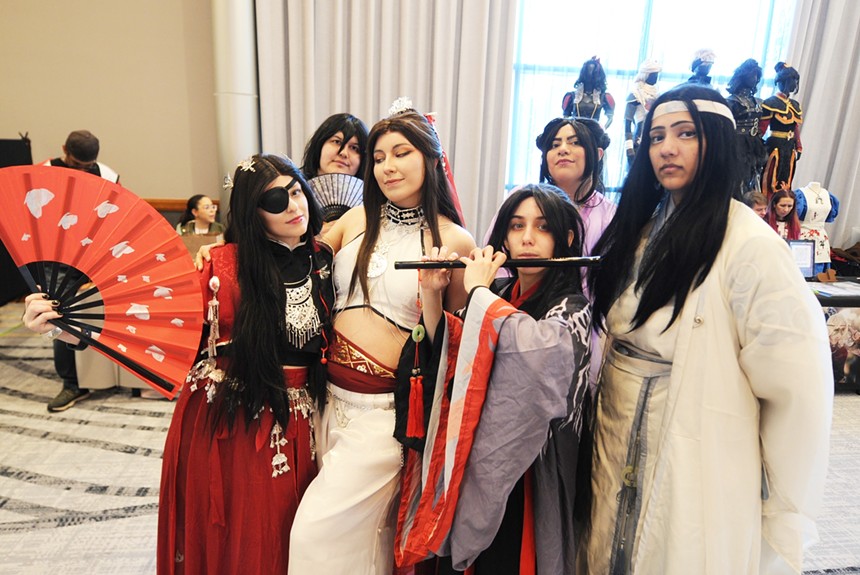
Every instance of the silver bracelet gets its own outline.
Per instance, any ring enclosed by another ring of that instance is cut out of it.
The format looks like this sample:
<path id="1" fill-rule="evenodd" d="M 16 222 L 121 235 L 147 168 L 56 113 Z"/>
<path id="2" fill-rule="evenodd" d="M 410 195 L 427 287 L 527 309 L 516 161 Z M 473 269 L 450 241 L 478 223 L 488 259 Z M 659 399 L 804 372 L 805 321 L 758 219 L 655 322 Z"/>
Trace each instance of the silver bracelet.
<path id="1" fill-rule="evenodd" d="M 60 327 L 55 327 L 51 330 L 41 334 L 42 338 L 47 341 L 53 341 L 61 335 L 63 331 Z"/>

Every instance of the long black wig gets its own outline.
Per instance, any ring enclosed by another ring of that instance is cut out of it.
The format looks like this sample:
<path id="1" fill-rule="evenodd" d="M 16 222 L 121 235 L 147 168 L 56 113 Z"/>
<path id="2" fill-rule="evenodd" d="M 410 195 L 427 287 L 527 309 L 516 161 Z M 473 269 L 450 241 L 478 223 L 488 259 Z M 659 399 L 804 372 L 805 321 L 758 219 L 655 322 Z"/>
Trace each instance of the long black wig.
<path id="1" fill-rule="evenodd" d="M 708 274 L 721 247 L 726 232 L 730 202 L 741 187 L 735 147 L 736 141 L 732 120 L 717 114 L 699 112 L 692 100 L 709 100 L 726 105 L 725 99 L 715 90 L 705 86 L 682 85 L 663 94 L 654 102 L 645 120 L 641 144 L 622 189 L 616 214 L 595 247 L 593 254 L 602 256 L 601 265 L 590 276 L 591 291 L 594 295 L 595 325 L 601 325 L 613 303 L 633 280 L 641 293 L 639 305 L 633 318 L 632 329 L 639 327 L 658 309 L 671 303 L 673 310 L 667 329 L 679 315 L 691 289 L 699 286 Z M 694 122 L 699 144 L 698 168 L 691 184 L 683 199 L 646 248 L 637 275 L 634 269 L 636 251 L 646 226 L 668 196 L 658 181 L 649 154 L 651 142 L 650 131 L 654 111 L 661 103 L 679 100 L 684 103 Z"/>
<path id="2" fill-rule="evenodd" d="M 279 176 L 290 176 L 299 182 L 308 204 L 308 228 L 302 239 L 312 243 L 322 227 L 321 211 L 308 184 L 299 169 L 286 157 L 275 155 L 254 155 L 250 169 L 237 168 L 234 176 L 225 239 L 228 244 L 233 243 L 237 245 L 238 277 L 240 298 L 231 335 L 230 356 L 224 383 L 218 386 L 213 403 L 212 430 L 217 429 L 221 421 L 233 426 L 240 405 L 244 408 L 245 422 L 248 426 L 264 406 L 270 406 L 277 420 L 285 430 L 289 419 L 289 405 L 279 350 L 284 341 L 286 297 L 263 219 L 258 209 L 259 200 L 270 184 Z M 318 270 L 323 263 L 315 255 L 312 264 Z M 324 323 L 330 323 L 330 318 L 322 318 Z"/>
<path id="3" fill-rule="evenodd" d="M 578 212 L 564 191 L 550 184 L 528 184 L 511 193 L 501 205 L 488 242 L 494 249 L 510 255 L 505 244 L 511 220 L 520 204 L 529 197 L 534 198 L 545 219 L 546 224 L 554 240 L 553 258 L 578 257 L 582 255 L 583 224 Z M 542 318 L 561 294 L 582 293 L 579 267 L 547 267 L 537 291 L 521 306 L 521 310 L 536 319 Z M 569 238 L 573 231 L 573 240 Z"/>

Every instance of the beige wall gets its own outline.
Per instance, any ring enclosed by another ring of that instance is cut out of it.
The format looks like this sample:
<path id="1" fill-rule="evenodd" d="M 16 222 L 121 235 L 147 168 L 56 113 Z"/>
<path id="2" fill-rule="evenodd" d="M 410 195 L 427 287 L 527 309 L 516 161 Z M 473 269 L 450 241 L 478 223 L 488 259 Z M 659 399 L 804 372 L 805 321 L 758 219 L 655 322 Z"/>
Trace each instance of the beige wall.
<path id="1" fill-rule="evenodd" d="M 198 192 L 219 197 L 222 182 L 217 169 L 211 9 L 209 0 L 148 0 L 140 3 L 123 0 L 88 0 L 79 3 L 62 0 L 0 0 L 0 138 L 16 138 L 19 133 L 30 132 L 34 163 L 61 155 L 61 146 L 71 130 L 90 129 L 101 141 L 100 159 L 119 172 L 123 185 L 144 198 L 186 198 Z"/>

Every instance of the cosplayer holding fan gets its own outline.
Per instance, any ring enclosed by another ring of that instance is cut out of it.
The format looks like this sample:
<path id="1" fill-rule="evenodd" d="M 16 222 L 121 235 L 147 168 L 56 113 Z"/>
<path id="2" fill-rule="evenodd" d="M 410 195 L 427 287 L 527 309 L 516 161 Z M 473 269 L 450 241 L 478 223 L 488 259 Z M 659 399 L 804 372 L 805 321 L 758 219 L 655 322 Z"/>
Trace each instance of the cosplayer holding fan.
<path id="1" fill-rule="evenodd" d="M 742 178 L 735 153 L 734 118 L 724 99 L 713 89 L 687 84 L 660 95 L 645 120 L 642 143 L 623 188 L 617 214 L 594 250 L 603 258 L 593 280 L 595 318 L 607 329 L 609 344 L 601 376 L 595 419 L 591 523 L 584 557 L 588 573 L 801 573 L 804 546 L 816 541 L 815 521 L 826 477 L 833 383 L 828 339 L 820 307 L 799 272 L 788 246 L 757 216 L 735 199 Z"/>
<path id="2" fill-rule="evenodd" d="M 301 172 L 285 156 L 255 155 L 241 163 L 234 174 L 225 246 L 213 248 L 201 275 L 209 332 L 202 359 L 190 373 L 177 403 L 165 445 L 159 509 L 158 573 L 286 573 L 290 530 L 299 500 L 317 471 L 312 421 L 313 397 L 324 389 L 325 375 L 321 357 L 329 337 L 325 333 L 333 300 L 330 253 L 313 239 L 321 225 L 320 211 Z"/>
<path id="3" fill-rule="evenodd" d="M 325 174 L 340 173 L 363 179 L 366 158 L 367 128 L 359 118 L 347 113 L 339 113 L 330 116 L 320 125 L 308 141 L 304 150 L 302 170 L 308 180 Z"/>
<path id="4" fill-rule="evenodd" d="M 359 118 L 347 113 L 339 113 L 330 116 L 320 125 L 308 141 L 304 151 L 302 170 L 311 186 L 323 212 L 323 232 L 327 231 L 335 221 L 351 208 L 360 204 L 362 200 L 363 181 L 367 154 L 366 150 L 368 131 L 365 125 Z"/>
<path id="5" fill-rule="evenodd" d="M 394 400 L 395 374 L 403 347 L 420 318 L 418 273 L 414 270 L 394 270 L 395 260 L 418 260 L 435 246 L 447 245 L 460 253 L 469 253 L 475 244 L 468 232 L 462 228 L 448 184 L 440 141 L 431 123 L 405 102 L 397 101 L 389 117 L 375 124 L 369 135 L 368 150 L 372 160 L 365 174 L 364 204 L 351 210 L 338 220 L 324 238 L 336 250 L 333 275 L 336 291 L 334 333 L 328 356 L 329 381 L 321 425 L 317 430 L 320 472 L 307 491 L 298 511 L 291 538 L 289 574 L 348 573 L 358 575 L 391 575 L 394 556 L 393 545 L 402 453 L 393 435 L 395 424 Z M 452 289 L 446 293 L 445 308 L 458 310 L 465 302 L 461 270 L 454 274 Z"/>
<path id="6" fill-rule="evenodd" d="M 462 329 L 456 377 L 452 385 L 452 405 L 462 392 L 467 406 L 483 394 L 475 435 L 463 470 L 455 470 L 451 483 L 461 482 L 452 523 L 439 528 L 447 531 L 451 557 L 440 560 L 440 573 L 453 573 L 474 563 L 469 572 L 478 575 L 506 573 L 573 574 L 575 563 L 574 508 L 579 443 L 583 425 L 583 403 L 587 397 L 591 310 L 581 290 L 580 272 L 577 267 L 517 268 L 513 277 L 492 281 L 507 255 L 514 259 L 569 257 L 581 255 L 581 221 L 574 206 L 562 191 L 548 184 L 529 185 L 513 192 L 501 206 L 488 246 L 459 259 L 466 264 L 464 285 L 470 296 L 462 320 L 443 314 L 441 294 L 448 284 L 451 271 L 421 270 L 426 332 L 451 344 L 451 334 Z M 494 351 L 479 345 L 475 356 L 473 347 L 487 329 L 498 335 Z M 444 247 L 429 254 L 429 260 L 447 259 L 448 250 Z M 415 535 L 424 529 L 420 510 L 410 531 Z M 474 363 L 469 380 L 460 377 L 461 369 Z M 409 496 L 419 494 L 406 491 L 401 505 L 410 509 Z M 432 473 L 434 461 L 425 462 L 424 470 Z M 429 443 L 424 455 L 435 451 Z M 435 437 L 437 444 L 451 439 Z M 432 478 L 424 488 L 432 491 Z M 450 423 L 456 417 L 451 406 Z M 410 453 L 409 465 L 416 464 Z"/>

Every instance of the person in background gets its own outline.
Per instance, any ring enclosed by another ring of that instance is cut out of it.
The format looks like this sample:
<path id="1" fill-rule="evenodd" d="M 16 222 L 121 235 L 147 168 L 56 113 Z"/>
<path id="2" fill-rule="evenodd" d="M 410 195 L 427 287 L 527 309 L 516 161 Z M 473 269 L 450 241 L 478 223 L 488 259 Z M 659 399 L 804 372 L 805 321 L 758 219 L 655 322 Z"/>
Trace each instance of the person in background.
<path id="1" fill-rule="evenodd" d="M 185 211 L 181 217 L 176 229 L 180 235 L 221 235 L 224 231 L 224 226 L 215 220 L 218 211 L 218 207 L 209 196 L 198 194 L 191 197 L 187 202 Z"/>
<path id="2" fill-rule="evenodd" d="M 772 195 L 767 211 L 766 220 L 771 227 L 785 240 L 794 240 L 799 239 L 801 228 L 800 221 L 797 214 L 795 195 L 791 190 L 784 189 L 776 192 Z"/>
<path id="3" fill-rule="evenodd" d="M 87 130 L 77 130 L 70 133 L 62 147 L 64 157 L 59 157 L 46 161 L 43 165 L 62 167 L 84 171 L 103 178 L 114 183 L 119 183 L 119 176 L 113 169 L 98 161 L 100 146 L 98 138 Z"/>
<path id="4" fill-rule="evenodd" d="M 201 350 L 202 359 L 190 372 L 178 400 L 165 443 L 160 494 L 157 562 L 159 575 L 179 573 L 286 573 L 289 559 L 289 535 L 299 500 L 317 471 L 313 430 L 314 399 L 325 391 L 325 367 L 322 359 L 329 337 L 333 291 L 330 274 L 333 255 L 313 238 L 321 227 L 321 214 L 301 171 L 286 157 L 263 154 L 244 160 L 234 172 L 225 246 L 213 248 L 200 277 L 209 334 Z"/>
<path id="5" fill-rule="evenodd" d="M 540 182 L 555 185 L 564 191 L 577 209 L 584 225 L 583 255 L 590 255 L 592 249 L 615 213 L 616 206 L 603 195 L 602 169 L 604 153 L 610 142 L 609 137 L 595 120 L 580 118 L 556 118 L 548 123 L 536 140 L 536 145 L 541 152 Z"/>
<path id="6" fill-rule="evenodd" d="M 756 191 L 747 191 L 743 197 L 743 203 L 750 207 L 759 217 L 766 219 L 768 212 L 768 202 L 764 194 Z"/>
<path id="7" fill-rule="evenodd" d="M 339 113 L 330 116 L 320 125 L 308 141 L 303 154 L 302 171 L 307 179 L 330 173 L 341 173 L 363 179 L 365 166 L 368 131 L 366 126 L 359 118 L 347 113 Z"/>
<path id="8" fill-rule="evenodd" d="M 582 247 L 582 256 L 591 256 L 595 245 L 616 213 L 616 205 L 603 195 L 602 170 L 604 153 L 610 142 L 609 137 L 595 120 L 588 119 L 556 118 L 548 123 L 536 140 L 536 144 L 541 153 L 540 181 L 557 186 L 565 192 L 577 209 L 584 228 Z M 590 378 L 592 389 L 596 387 L 603 355 L 604 339 L 601 332 L 595 329 L 592 333 Z M 583 283 L 583 292 L 589 296 L 587 282 Z"/>
<path id="9" fill-rule="evenodd" d="M 308 180 L 323 211 L 324 232 L 349 209 L 359 205 L 361 201 L 366 160 L 368 131 L 366 126 L 359 118 L 347 113 L 339 113 L 330 116 L 320 125 L 308 141 L 304 151 L 302 170 Z M 331 174 L 342 174 L 349 177 L 319 178 Z"/>
<path id="10" fill-rule="evenodd" d="M 595 56 L 583 63 L 578 80 L 574 83 L 574 91 L 565 94 L 562 101 L 563 116 L 594 119 L 599 122 L 602 110 L 606 116 L 606 121 L 604 129 L 608 129 L 613 119 L 615 107 L 615 101 L 611 94 L 607 92 L 606 76 L 599 59 Z"/>
<path id="11" fill-rule="evenodd" d="M 475 245 L 471 236 L 461 225 L 442 162 L 442 146 L 431 123 L 419 113 L 398 106 L 391 109 L 389 117 L 376 123 L 370 133 L 367 148 L 372 160 L 365 173 L 364 203 L 343 215 L 323 238 L 335 251 L 333 275 L 336 294 L 334 332 L 328 355 L 328 387 L 321 423 L 316 429 L 320 471 L 301 502 L 291 536 L 289 575 L 309 575 L 349 573 L 353 575 L 391 575 L 394 557 L 393 544 L 402 458 L 401 446 L 395 438 L 394 393 L 397 367 L 404 347 L 421 316 L 419 274 L 414 270 L 394 270 L 394 261 L 419 259 L 434 247 L 446 245 L 459 253 L 469 253 Z M 445 308 L 451 310 L 462 308 L 466 300 L 460 269 L 452 278 L 452 289 L 445 293 Z"/>
<path id="12" fill-rule="evenodd" d="M 829 343 L 821 308 L 800 273 L 787 244 L 741 203 L 733 200 L 742 178 L 735 151 L 734 118 L 725 100 L 713 89 L 685 84 L 659 96 L 644 122 L 642 152 L 637 154 L 624 185 L 616 214 L 594 251 L 603 258 L 592 278 L 595 318 L 606 329 L 609 341 L 599 386 L 594 435 L 591 520 L 582 558 L 587 573 L 801 573 L 804 548 L 818 539 L 815 525 L 826 478 L 833 392 Z"/>
<path id="13" fill-rule="evenodd" d="M 87 130 L 77 130 L 70 133 L 62 147 L 63 156 L 48 160 L 43 165 L 68 168 L 93 174 L 113 183 L 119 183 L 119 175 L 105 164 L 98 161 L 100 146 L 98 138 Z M 65 411 L 90 395 L 89 389 L 80 387 L 77 375 L 75 349 L 60 338 L 53 341 L 53 355 L 56 372 L 62 380 L 63 386 L 59 394 L 48 403 L 47 408 L 51 412 Z M 79 272 L 68 268 L 60 273 L 73 274 L 79 278 Z"/>

